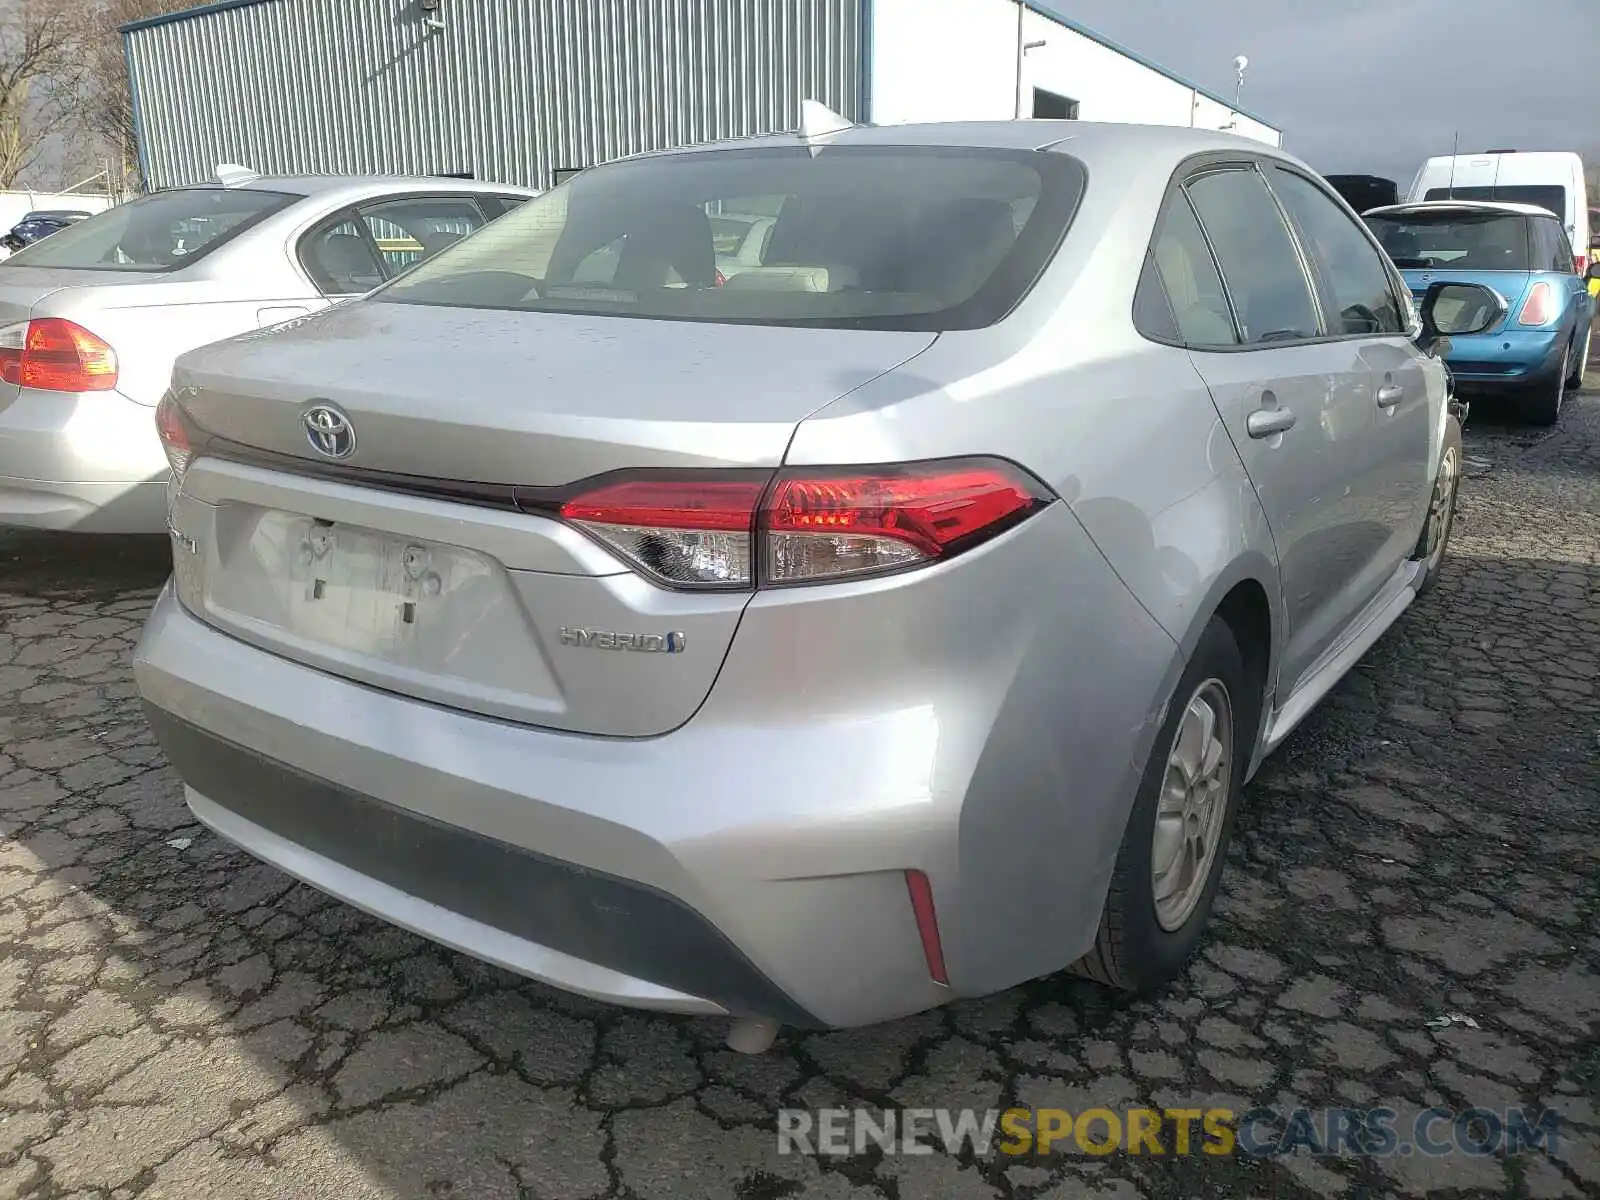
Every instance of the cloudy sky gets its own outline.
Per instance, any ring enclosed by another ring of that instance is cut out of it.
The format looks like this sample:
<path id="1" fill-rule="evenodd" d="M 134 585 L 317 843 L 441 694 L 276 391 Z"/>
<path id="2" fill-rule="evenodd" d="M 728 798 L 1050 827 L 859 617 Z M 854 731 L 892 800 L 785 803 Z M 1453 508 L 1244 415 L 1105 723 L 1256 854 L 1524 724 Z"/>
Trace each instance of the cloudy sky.
<path id="1" fill-rule="evenodd" d="M 1403 190 L 1426 156 L 1450 153 L 1452 132 L 1459 131 L 1462 152 L 1495 148 L 1576 150 L 1590 162 L 1600 157 L 1600 0 L 1233 0 L 1054 0 L 1058 7 L 1082 23 L 1228 98 L 1234 93 L 1233 58 L 1242 53 L 1250 58 L 1241 104 L 1285 131 L 1285 147 L 1324 173 L 1374 173 L 1398 180 Z"/>

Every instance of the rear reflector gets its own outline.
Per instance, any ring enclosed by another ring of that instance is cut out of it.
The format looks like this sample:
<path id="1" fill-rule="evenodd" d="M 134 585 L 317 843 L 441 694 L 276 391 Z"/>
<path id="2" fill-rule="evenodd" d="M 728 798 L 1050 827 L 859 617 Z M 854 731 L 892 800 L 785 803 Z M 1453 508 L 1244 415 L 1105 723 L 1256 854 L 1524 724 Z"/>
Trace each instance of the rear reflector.
<path id="1" fill-rule="evenodd" d="M 1519 324 L 1527 326 L 1539 326 L 1547 324 L 1556 318 L 1558 311 L 1554 290 L 1548 283 L 1540 282 L 1534 285 L 1527 298 L 1519 315 Z"/>
<path id="2" fill-rule="evenodd" d="M 947 986 L 949 982 L 938 927 L 930 881 L 922 871 L 912 869 L 905 872 L 911 903 L 930 976 L 939 984 Z"/>
<path id="3" fill-rule="evenodd" d="M 866 468 L 785 470 L 774 479 L 769 473 L 694 471 L 663 475 L 629 475 L 579 486 L 558 504 L 559 513 L 650 576 L 671 586 L 742 588 L 812 583 L 884 573 L 950 558 L 1002 532 L 1049 502 L 1049 492 L 1019 468 L 999 460 L 973 459 Z"/>
<path id="4" fill-rule="evenodd" d="M 0 379 L 17 386 L 40 390 L 79 393 L 113 390 L 118 383 L 118 365 L 115 353 L 110 346 L 96 335 L 69 320 L 54 317 L 37 319 L 0 328 Z"/>

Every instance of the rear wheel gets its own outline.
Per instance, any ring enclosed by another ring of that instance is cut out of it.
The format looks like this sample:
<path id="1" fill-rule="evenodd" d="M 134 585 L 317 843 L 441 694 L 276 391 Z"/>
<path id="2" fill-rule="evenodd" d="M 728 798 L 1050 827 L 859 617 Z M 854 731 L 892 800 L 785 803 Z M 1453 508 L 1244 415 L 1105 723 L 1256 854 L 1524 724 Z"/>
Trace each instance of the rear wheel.
<path id="1" fill-rule="evenodd" d="M 1424 573 L 1416 588 L 1419 595 L 1430 589 L 1435 583 L 1441 570 L 1453 524 L 1459 486 L 1463 453 L 1461 429 L 1455 418 L 1447 418 L 1445 440 L 1424 526 L 1412 559 L 1425 564 Z"/>
<path id="2" fill-rule="evenodd" d="M 1563 354 L 1559 369 L 1551 380 L 1540 385 L 1522 401 L 1522 412 L 1525 420 L 1532 424 L 1548 427 L 1557 423 L 1563 403 L 1570 373 L 1572 355 L 1570 346 Z"/>
<path id="3" fill-rule="evenodd" d="M 1575 389 L 1582 388 L 1583 380 L 1588 368 L 1588 361 L 1592 347 L 1593 329 L 1592 324 L 1583 337 L 1581 352 L 1576 355 L 1572 373 L 1566 381 L 1568 388 Z"/>
<path id="4" fill-rule="evenodd" d="M 1235 637 L 1226 623 L 1215 617 L 1205 630 L 1177 688 L 1150 756 L 1122 841 L 1093 949 L 1073 967 L 1077 973 L 1109 986 L 1137 992 L 1158 988 L 1180 973 L 1194 951 L 1210 914 L 1234 820 L 1241 783 L 1252 743 L 1254 702 L 1247 697 L 1244 665 Z"/>

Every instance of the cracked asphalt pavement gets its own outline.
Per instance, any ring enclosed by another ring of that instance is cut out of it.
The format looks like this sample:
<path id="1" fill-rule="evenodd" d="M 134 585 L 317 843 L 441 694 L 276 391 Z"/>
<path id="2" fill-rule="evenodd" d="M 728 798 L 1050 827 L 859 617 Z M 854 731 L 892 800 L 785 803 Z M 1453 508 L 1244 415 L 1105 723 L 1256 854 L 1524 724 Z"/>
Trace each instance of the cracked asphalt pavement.
<path id="1" fill-rule="evenodd" d="M 992 1197 L 1600 1196 L 1600 376 L 1551 433 L 1498 422 L 1479 404 L 1467 428 L 1468 467 L 1449 564 L 1437 589 L 1414 606 L 1248 788 L 1211 933 L 1183 980 L 1157 1000 L 1130 1001 L 1064 976 L 869 1030 L 784 1036 L 767 1055 L 743 1058 L 722 1048 L 723 1023 L 627 1013 L 566 996 L 436 947 L 290 881 L 196 826 L 142 719 L 128 662 L 143 615 L 168 571 L 165 543 L 0 534 L 0 1197 L 374 1197 L 695 1200 L 987 1200 Z M 1001 1106 L 1017 1103 L 1081 1109 L 1092 1105 L 1549 1107 L 1564 1120 L 1556 1156 L 1250 1160 L 1246 1158 L 879 1156 L 824 1161 L 776 1153 L 778 1106 Z"/>

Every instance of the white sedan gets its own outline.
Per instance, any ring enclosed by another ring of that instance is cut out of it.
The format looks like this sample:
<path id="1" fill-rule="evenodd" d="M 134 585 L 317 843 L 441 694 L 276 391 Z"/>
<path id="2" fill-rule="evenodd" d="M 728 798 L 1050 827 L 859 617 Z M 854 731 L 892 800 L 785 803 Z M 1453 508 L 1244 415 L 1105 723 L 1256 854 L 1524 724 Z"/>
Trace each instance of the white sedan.
<path id="1" fill-rule="evenodd" d="M 515 186 L 437 178 L 308 177 L 268 178 L 218 171 L 229 183 L 158 192 L 105 211 L 16 253 L 0 266 L 0 524 L 107 533 L 162 532 L 168 465 L 152 418 L 178 355 L 196 347 L 307 314 L 373 288 L 536 194 Z"/>

